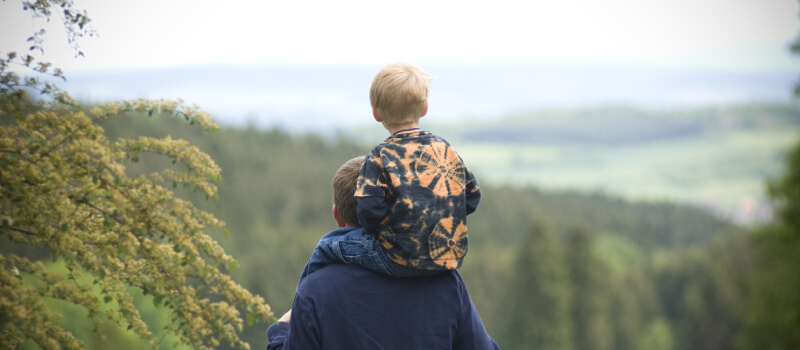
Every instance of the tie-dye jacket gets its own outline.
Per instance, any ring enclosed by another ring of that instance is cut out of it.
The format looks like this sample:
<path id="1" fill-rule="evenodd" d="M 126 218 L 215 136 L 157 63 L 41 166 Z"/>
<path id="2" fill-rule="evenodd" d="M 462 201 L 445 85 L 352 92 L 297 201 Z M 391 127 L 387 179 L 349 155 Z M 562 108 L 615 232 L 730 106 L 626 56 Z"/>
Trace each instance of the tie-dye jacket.
<path id="1" fill-rule="evenodd" d="M 467 251 L 467 235 L 466 216 L 475 211 L 482 195 L 476 179 L 447 141 L 426 131 L 417 131 L 390 136 L 368 154 L 358 178 L 356 194 L 359 222 L 369 234 L 377 234 L 388 257 L 399 264 L 425 270 L 450 270 L 459 268 Z"/>

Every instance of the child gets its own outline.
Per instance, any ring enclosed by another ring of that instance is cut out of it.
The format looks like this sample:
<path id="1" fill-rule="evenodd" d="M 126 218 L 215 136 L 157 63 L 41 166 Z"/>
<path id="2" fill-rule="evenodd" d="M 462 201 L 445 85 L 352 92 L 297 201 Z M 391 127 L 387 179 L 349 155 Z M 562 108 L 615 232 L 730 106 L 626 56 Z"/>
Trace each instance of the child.
<path id="1" fill-rule="evenodd" d="M 327 235 L 321 240 L 302 274 L 300 279 L 322 266 L 337 262 L 354 263 L 374 271 L 394 276 L 414 276 L 431 274 L 459 268 L 467 251 L 466 216 L 475 211 L 480 200 L 481 193 L 476 179 L 446 140 L 419 129 L 419 119 L 426 115 L 428 107 L 427 99 L 430 76 L 415 66 L 403 63 L 393 63 L 382 68 L 373 79 L 370 91 L 370 99 L 375 120 L 381 122 L 391 135 L 368 154 L 360 171 L 355 194 L 358 205 L 358 221 L 364 230 L 355 230 L 340 236 Z"/>

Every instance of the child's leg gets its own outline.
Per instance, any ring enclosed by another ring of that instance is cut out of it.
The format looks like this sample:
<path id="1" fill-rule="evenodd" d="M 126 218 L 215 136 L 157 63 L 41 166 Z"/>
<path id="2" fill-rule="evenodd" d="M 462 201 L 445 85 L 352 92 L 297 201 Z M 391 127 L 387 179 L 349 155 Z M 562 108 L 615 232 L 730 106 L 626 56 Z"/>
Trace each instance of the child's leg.
<path id="1" fill-rule="evenodd" d="M 324 236 L 319 242 L 302 272 L 298 286 L 302 283 L 303 279 L 313 272 L 329 264 L 345 262 L 343 263 L 354 264 L 372 271 L 396 277 L 409 277 L 430 275 L 443 272 L 439 270 L 423 270 L 408 266 L 399 265 L 387 257 L 383 251 L 379 240 L 376 236 L 367 234 L 363 229 L 356 229 L 348 231 L 336 230 Z"/>
<path id="2" fill-rule="evenodd" d="M 302 271 L 298 285 L 303 281 L 303 279 L 311 273 L 327 265 L 344 261 L 339 251 L 338 245 L 340 241 L 348 239 L 347 234 L 353 231 L 334 230 L 321 238 L 314 250 L 309 260 Z"/>
<path id="3" fill-rule="evenodd" d="M 339 246 L 342 256 L 346 263 L 354 264 L 372 271 L 396 277 L 411 277 L 431 275 L 443 272 L 445 270 L 429 270 L 419 269 L 414 267 L 401 265 L 390 259 L 385 253 L 377 236 L 364 233 L 361 237 L 353 236 L 351 240 L 342 241 Z"/>
<path id="4" fill-rule="evenodd" d="M 360 229 L 340 230 L 335 230 L 324 236 L 319 242 L 302 272 L 298 286 L 301 284 L 304 278 L 313 272 L 327 265 L 335 263 L 343 263 L 354 264 L 370 270 L 385 274 L 390 274 L 377 256 L 380 249 L 380 244 L 374 236 L 367 234 L 364 230 Z"/>
<path id="5" fill-rule="evenodd" d="M 357 265 L 363 268 L 376 272 L 388 275 L 392 275 L 385 265 L 385 260 L 381 258 L 382 251 L 381 244 L 378 238 L 374 235 L 367 234 L 364 230 L 358 230 L 358 232 L 354 231 L 352 234 L 348 234 L 348 238 L 339 242 L 338 247 L 338 252 L 345 263 Z"/>

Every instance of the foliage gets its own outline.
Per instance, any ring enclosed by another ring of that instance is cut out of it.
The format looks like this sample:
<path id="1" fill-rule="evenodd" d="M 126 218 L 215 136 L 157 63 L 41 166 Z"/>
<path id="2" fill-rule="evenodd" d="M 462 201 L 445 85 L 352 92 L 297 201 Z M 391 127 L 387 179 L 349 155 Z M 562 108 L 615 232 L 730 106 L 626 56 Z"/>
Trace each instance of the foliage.
<path id="1" fill-rule="evenodd" d="M 785 170 L 782 177 L 769 183 L 769 192 L 775 206 L 776 221 L 759 229 L 753 238 L 754 252 L 753 272 L 749 275 L 750 283 L 745 290 L 748 294 L 743 312 L 744 328 L 740 338 L 743 349 L 778 349 L 795 347 L 800 341 L 800 296 L 797 292 L 800 288 L 800 275 L 797 270 L 800 265 L 800 200 L 800 141 L 788 153 Z"/>
<path id="2" fill-rule="evenodd" d="M 611 298 L 606 294 L 609 288 L 605 285 L 602 276 L 607 275 L 607 266 L 602 264 L 593 252 L 594 238 L 586 227 L 577 226 L 567 231 L 565 259 L 569 274 L 571 290 L 571 312 L 570 319 L 573 324 L 576 349 L 596 349 L 600 350 L 613 348 L 613 325 L 608 318 Z"/>
<path id="3" fill-rule="evenodd" d="M 155 114 L 180 115 L 210 131 L 216 128 L 206 114 L 176 103 L 165 101 L 143 101 L 112 103 L 85 112 L 61 94 L 61 101 L 49 103 L 20 100 L 14 95 L 3 95 L 0 106 L 5 120 L 12 119 L 0 132 L 0 170 L 2 221 L 0 233 L 16 245 L 46 247 L 53 259 L 63 259 L 70 272 L 62 274 L 49 270 L 43 264 L 12 253 L 1 257 L 3 293 L 1 297 L 4 348 L 14 348 L 20 338 L 31 338 L 45 348 L 53 348 L 58 344 L 66 348 L 80 348 L 80 342 L 60 328 L 58 315 L 50 311 L 42 298 L 63 299 L 85 307 L 98 328 L 103 319 L 126 325 L 141 337 L 150 338 L 152 333 L 143 322 L 125 287 L 133 286 L 154 297 L 154 303 L 169 308 L 171 323 L 167 330 L 181 335 L 181 341 L 199 348 L 214 348 L 222 339 L 243 349 L 249 346 L 237 337 L 244 324 L 239 310 L 245 311 L 248 322 L 272 317 L 269 307 L 262 300 L 237 284 L 217 266 L 222 265 L 232 272 L 238 264 L 205 231 L 209 229 L 224 229 L 224 224 L 212 215 L 196 208 L 190 202 L 176 198 L 165 185 L 188 187 L 204 194 L 206 198 L 216 197 L 216 182 L 220 181 L 220 170 L 210 157 L 181 140 L 147 138 L 108 140 L 96 121 L 134 111 Z M 157 153 L 185 166 L 183 172 L 172 169 L 133 178 L 126 176 L 124 162 L 135 161 L 142 153 Z M 83 274 L 91 274 L 103 293 L 102 302 L 91 293 L 91 285 L 75 282 Z M 30 274 L 41 282 L 36 286 L 23 283 L 22 274 Z M 119 309 L 101 309 L 102 304 L 113 301 L 119 304 Z"/>
<path id="4" fill-rule="evenodd" d="M 570 326 L 569 307 L 570 292 L 568 280 L 568 272 L 560 258 L 562 254 L 558 242 L 546 226 L 540 222 L 534 222 L 527 236 L 518 247 L 514 266 L 521 267 L 517 269 L 509 289 L 507 299 L 510 303 L 506 327 L 506 340 L 510 346 L 557 350 L 566 350 L 574 348 Z"/>
<path id="5" fill-rule="evenodd" d="M 136 114 L 102 121 L 109 138 L 128 138 L 141 135 L 159 138 L 168 136 L 184 139 L 212 156 L 224 171 L 224 179 L 218 186 L 220 200 L 200 202 L 196 205 L 226 222 L 226 227 L 237 234 L 228 239 L 220 232 L 211 233 L 228 252 L 232 253 L 241 264 L 231 276 L 252 291 L 256 291 L 267 299 L 274 310 L 285 310 L 291 307 L 298 276 L 320 237 L 336 226 L 330 214 L 332 200 L 331 181 L 336 170 L 345 160 L 368 153 L 369 147 L 356 145 L 344 138 L 324 139 L 314 135 L 293 135 L 281 130 L 268 130 L 223 128 L 212 137 L 207 137 L 197 128 L 190 127 L 173 118 L 148 118 Z M 158 158 L 142 156 L 139 162 L 128 166 L 130 173 L 146 173 L 170 164 Z M 254 345 L 265 340 L 264 333 L 266 325 L 245 328 L 246 338 Z M 190 196 L 189 192 L 177 187 L 179 197 Z"/>
<path id="6" fill-rule="evenodd" d="M 791 236 L 796 236 L 800 235 L 800 143 L 798 141 L 785 157 L 784 172 L 780 178 L 768 183 L 768 192 L 775 205 L 775 212 L 778 220 L 787 230 L 787 234 Z"/>
<path id="7" fill-rule="evenodd" d="M 224 222 L 172 193 L 179 185 L 209 198 L 218 198 L 216 183 L 221 182 L 220 169 L 209 156 L 181 139 L 144 137 L 109 141 L 98 121 L 132 113 L 179 116 L 211 133 L 219 129 L 206 114 L 181 102 L 137 100 L 110 103 L 85 110 L 52 83 L 48 75 L 64 79 L 62 71 L 31 56 L 8 52 L 0 60 L 0 237 L 8 242 L 0 250 L 0 349 L 18 349 L 29 339 L 45 349 L 82 349 L 86 344 L 64 327 L 64 315 L 52 307 L 52 300 L 61 300 L 84 308 L 97 333 L 106 321 L 125 327 L 157 348 L 160 344 L 144 321 L 131 293 L 131 287 L 152 298 L 154 307 L 166 309 L 169 319 L 164 332 L 176 335 L 181 343 L 200 349 L 216 348 L 223 341 L 236 348 L 249 349 L 249 344 L 239 338 L 245 324 L 274 319 L 269 306 L 230 278 L 238 264 L 209 234 L 216 229 L 226 233 Z M 71 46 L 79 57 L 78 38 L 94 35 L 85 12 L 74 8 L 71 0 L 21 1 L 23 9 L 40 18 L 61 17 Z M 125 167 L 148 153 L 171 159 L 174 166 L 150 173 L 131 177 Z M 33 31 L 30 51 L 43 53 L 43 29 Z M 11 68 L 16 65 L 27 69 L 33 76 L 23 77 Z M 40 259 L 49 256 L 56 264 L 45 265 Z M 52 267 L 65 265 L 66 273 Z"/>
<path id="8" fill-rule="evenodd" d="M 86 349 L 99 349 L 112 348 L 116 350 L 137 350 L 151 348 L 149 340 L 141 338 L 134 332 L 112 322 L 105 322 L 99 326 L 96 332 L 92 331 L 95 327 L 91 319 L 86 317 L 86 309 L 79 305 L 58 299 L 47 299 L 46 303 L 54 313 L 60 314 L 64 319 L 70 321 L 63 323 L 64 329 L 79 338 Z M 152 295 L 143 295 L 141 291 L 133 287 L 128 287 L 128 291 L 141 315 L 142 319 L 153 333 L 153 337 L 160 340 L 158 350 L 191 350 L 191 346 L 178 344 L 179 336 L 167 332 L 166 327 L 169 322 L 168 313 L 166 308 L 156 306 Z M 57 261 L 44 263 L 47 269 L 64 274 L 69 273 L 62 259 Z M 39 345 L 29 339 L 23 348 L 27 350 L 42 349 Z M 93 277 L 87 273 L 76 281 L 82 284 L 91 284 Z M 103 296 L 99 286 L 95 284 L 92 289 L 95 296 L 102 300 Z M 120 307 L 116 302 L 112 301 L 103 305 L 103 309 Z M 34 284 L 39 282 L 32 276 L 24 274 L 23 278 Z"/>
<path id="9" fill-rule="evenodd" d="M 785 159 L 784 171 L 781 177 L 768 183 L 768 193 L 774 205 L 776 220 L 758 230 L 753 238 L 753 271 L 748 275 L 749 283 L 742 290 L 747 293 L 743 312 L 744 328 L 739 338 L 741 349 L 779 349 L 796 347 L 800 342 L 800 293 L 800 275 L 797 270 L 800 265 L 800 140 L 789 151 Z M 800 34 L 790 44 L 791 53 L 800 54 Z M 794 97 L 800 97 L 800 81 L 794 86 Z"/>
<path id="10" fill-rule="evenodd" d="M 4 57 L 0 56 L 0 94 L 18 93 L 26 89 L 34 91 L 47 96 L 56 96 L 60 91 L 56 85 L 42 76 L 51 76 L 65 80 L 63 71 L 48 62 L 44 62 L 32 55 L 36 51 L 44 54 L 43 38 L 46 29 L 34 27 L 33 31 L 26 41 L 31 42 L 30 53 L 23 55 L 19 55 L 15 52 L 7 52 Z M 73 0 L 40 0 L 32 1 L 20 0 L 23 10 L 30 11 L 32 18 L 43 18 L 49 21 L 52 17 L 57 16 L 61 19 L 66 33 L 68 43 L 77 56 L 84 56 L 79 47 L 79 40 L 85 36 L 95 36 L 96 32 L 89 24 L 91 20 L 84 11 L 73 7 Z M 12 66 L 23 67 L 36 74 L 30 76 L 22 77 L 13 70 Z"/>

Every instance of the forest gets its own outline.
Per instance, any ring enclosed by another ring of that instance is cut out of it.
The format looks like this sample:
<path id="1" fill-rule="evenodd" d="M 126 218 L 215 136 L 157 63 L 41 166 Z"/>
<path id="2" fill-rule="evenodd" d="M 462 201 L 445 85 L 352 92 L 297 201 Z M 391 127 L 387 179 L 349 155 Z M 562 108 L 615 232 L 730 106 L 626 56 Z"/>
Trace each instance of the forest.
<path id="1" fill-rule="evenodd" d="M 265 348 L 267 327 L 291 305 L 299 274 L 319 238 L 335 227 L 331 214 L 331 177 L 343 161 L 365 154 L 376 140 L 370 132 L 320 134 L 291 132 L 276 127 L 219 128 L 207 113 L 178 101 L 140 99 L 95 105 L 76 101 L 54 83 L 66 80 L 62 70 L 43 60 L 45 29 L 34 25 L 25 52 L 4 51 L 0 57 L 0 341 L 0 349 L 237 349 Z M 470 250 L 460 271 L 488 331 L 503 349 L 601 350 L 610 349 L 795 349 L 800 341 L 800 143 L 796 134 L 800 113 L 796 105 L 770 106 L 757 105 L 650 113 L 622 106 L 589 110 L 528 112 L 482 125 L 463 123 L 447 133 L 482 182 L 483 198 L 477 212 L 469 217 Z M 771 214 L 733 221 L 728 212 L 661 195 L 683 187 L 686 194 L 721 193 L 751 193 L 755 177 L 762 183 Z M 72 0 L 21 2 L 22 10 L 48 22 L 53 14 L 61 17 L 68 44 L 76 57 L 83 56 L 78 39 L 97 35 L 85 10 L 74 7 Z M 565 190 L 541 181 L 541 174 L 550 179 L 594 178 L 613 186 Z M 598 164 L 627 166 L 630 159 L 646 159 L 629 168 L 585 176 Z M 617 195 L 625 188 L 654 190 L 649 198 Z M 788 151 L 776 157 L 774 144 L 786 145 Z M 800 42 L 795 40 L 788 49 L 800 54 Z"/>
<path id="2" fill-rule="evenodd" d="M 787 349 L 800 341 L 797 325 L 797 269 L 798 256 L 797 231 L 777 222 L 745 227 L 722 218 L 702 208 L 665 201 L 633 201 L 598 192 L 548 190 L 535 187 L 482 183 L 483 199 L 477 211 L 469 217 L 470 246 L 461 272 L 490 335 L 505 349 Z M 229 237 L 218 232 L 211 234 L 239 264 L 231 276 L 251 292 L 262 296 L 276 314 L 289 310 L 299 274 L 318 238 L 336 226 L 330 215 L 332 175 L 342 162 L 368 152 L 370 145 L 353 141 L 343 134 L 332 136 L 290 133 L 276 128 L 267 130 L 223 128 L 211 136 L 176 120 L 131 113 L 101 123 L 109 139 L 146 136 L 184 139 L 210 155 L 222 170 L 218 199 L 207 199 L 186 189 L 175 188 L 179 195 L 224 221 Z M 54 305 L 70 316 L 65 327 L 96 349 L 101 347 L 78 306 Z M 149 327 L 158 337 L 165 322 L 163 310 L 150 296 L 137 295 L 136 300 Z M 130 174 L 148 173 L 157 169 L 183 166 L 146 154 L 125 165 Z M 142 347 L 130 332 L 109 324 L 99 331 L 119 349 Z M 256 322 L 244 328 L 243 338 L 255 348 L 265 347 L 267 322 Z M 34 258 L 46 258 L 47 252 L 23 247 L 9 247 Z M 171 348 L 174 340 L 171 335 L 161 338 L 161 348 Z M 767 238 L 775 235 L 793 244 L 774 244 Z"/>

